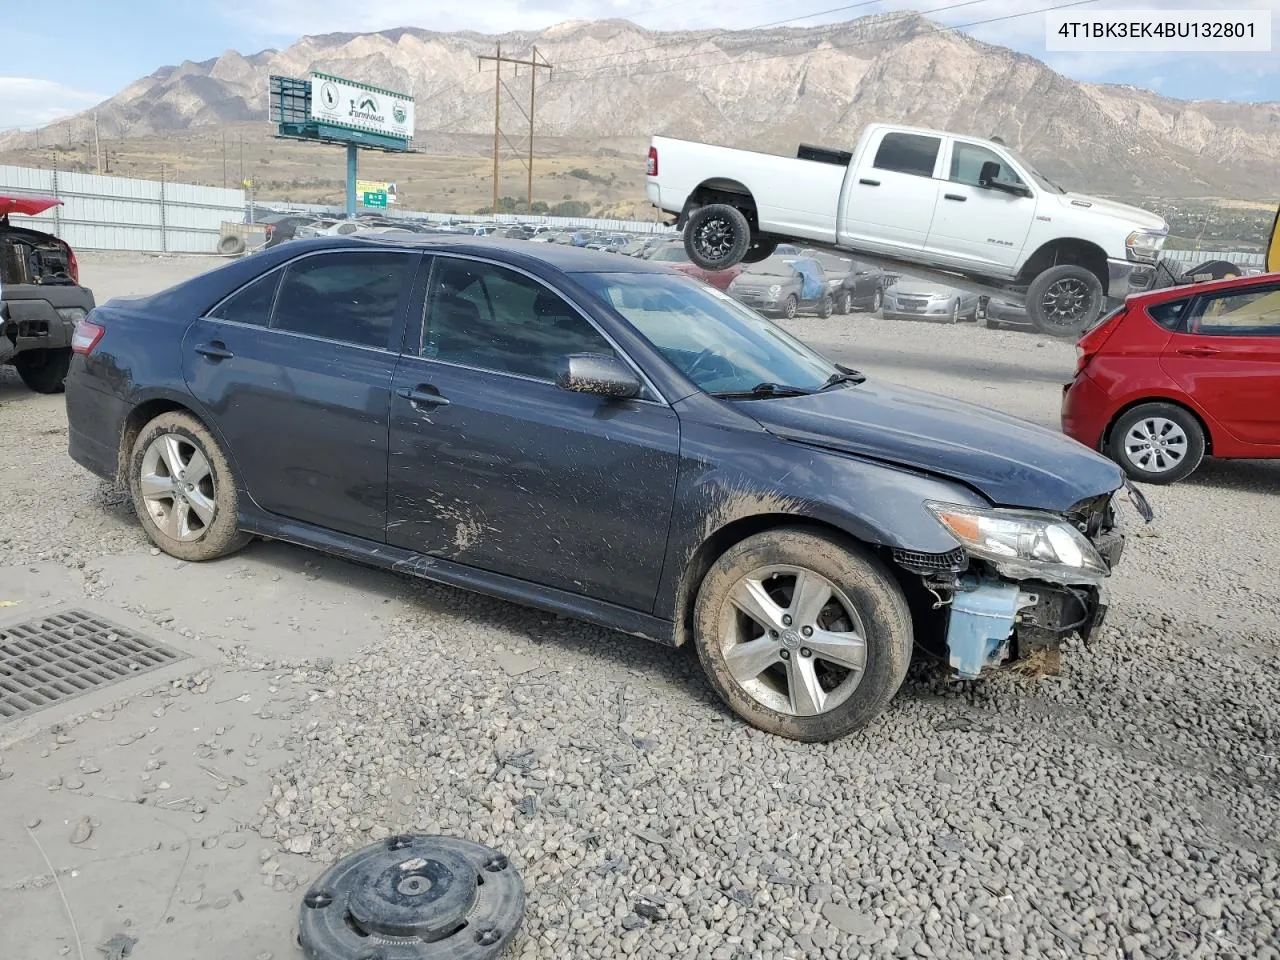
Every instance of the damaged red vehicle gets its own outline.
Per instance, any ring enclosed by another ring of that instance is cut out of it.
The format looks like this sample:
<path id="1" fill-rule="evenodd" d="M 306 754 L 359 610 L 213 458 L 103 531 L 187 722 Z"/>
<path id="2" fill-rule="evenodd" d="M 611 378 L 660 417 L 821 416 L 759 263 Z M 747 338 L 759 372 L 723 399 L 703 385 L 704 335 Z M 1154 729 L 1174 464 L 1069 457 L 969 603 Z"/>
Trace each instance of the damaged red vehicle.
<path id="1" fill-rule="evenodd" d="M 95 306 L 92 292 L 79 284 L 79 271 L 75 255 L 68 243 L 48 233 L 11 224 L 11 214 L 34 216 L 61 204 L 61 199 L 29 196 L 0 196 L 0 364 L 12 364 L 27 387 L 41 393 L 60 393 L 69 367 L 74 328 Z"/>

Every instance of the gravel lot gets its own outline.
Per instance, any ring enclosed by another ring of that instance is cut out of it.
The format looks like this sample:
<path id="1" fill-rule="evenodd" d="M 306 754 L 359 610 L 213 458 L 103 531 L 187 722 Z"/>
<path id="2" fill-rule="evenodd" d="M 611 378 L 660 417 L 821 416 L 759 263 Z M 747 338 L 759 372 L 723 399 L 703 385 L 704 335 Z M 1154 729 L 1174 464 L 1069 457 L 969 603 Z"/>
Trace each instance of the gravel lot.
<path id="1" fill-rule="evenodd" d="M 1061 677 L 1038 680 L 1007 674 L 964 687 L 940 681 L 928 663 L 917 664 L 893 707 L 865 733 L 830 745 L 804 746 L 764 735 L 733 719 L 703 680 L 696 657 L 500 602 L 348 566 L 278 545 L 253 545 L 241 557 L 316 569 L 302 588 L 317 598 L 353 577 L 370 601 L 395 598 L 386 615 L 322 658 L 303 650 L 265 663 L 297 697 L 290 719 L 291 758 L 273 771 L 251 824 L 267 857 L 272 844 L 297 856 L 305 881 L 335 857 L 392 832 L 459 833 L 508 852 L 527 882 L 527 918 L 512 957 L 742 957 L 1280 957 L 1280 647 L 1274 617 L 1280 595 L 1280 463 L 1209 463 L 1176 488 L 1148 488 L 1158 521 L 1132 538 L 1113 583 L 1111 619 L 1091 644 L 1065 652 Z M 892 322 L 859 314 L 789 323 L 790 329 L 831 356 L 865 371 L 1055 425 L 1061 384 L 1074 366 L 1073 347 L 1028 333 Z M 32 396 L 9 371 L 0 375 L 0 481 L 6 493 L 0 567 L 48 561 L 88 570 L 116 554 L 151 559 L 125 505 L 67 459 L 61 399 Z M 205 262 L 85 255 L 81 267 L 99 296 L 155 290 Z M 227 644 L 226 673 L 263 668 L 255 651 Z M 278 896 L 280 924 L 293 923 L 297 893 Z"/>

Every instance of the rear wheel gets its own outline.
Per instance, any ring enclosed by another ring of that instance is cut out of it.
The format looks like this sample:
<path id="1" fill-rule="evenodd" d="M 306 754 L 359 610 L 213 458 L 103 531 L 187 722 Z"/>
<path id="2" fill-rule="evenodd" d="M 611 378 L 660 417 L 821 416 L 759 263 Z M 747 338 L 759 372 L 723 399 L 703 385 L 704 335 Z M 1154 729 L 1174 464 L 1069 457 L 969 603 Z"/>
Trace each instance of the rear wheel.
<path id="1" fill-rule="evenodd" d="M 773 255 L 778 244 L 777 239 L 762 238 L 757 237 L 750 245 L 741 262 L 748 264 L 758 263 Z"/>
<path id="2" fill-rule="evenodd" d="M 684 228 L 684 244 L 687 255 L 696 266 L 706 270 L 723 270 L 741 262 L 751 246 L 751 229 L 745 215 L 735 207 L 720 202 L 697 208 L 689 217 Z"/>
<path id="3" fill-rule="evenodd" d="M 1050 268 L 1037 276 L 1028 287 L 1026 298 L 1027 311 L 1034 326 L 1040 333 L 1061 337 L 1077 337 L 1101 314 L 1104 298 L 1102 282 L 1093 272 L 1079 265 L 1065 264 Z"/>
<path id="4" fill-rule="evenodd" d="M 12 361 L 21 379 L 28 388 L 38 393 L 49 394 L 59 393 L 63 390 L 72 354 L 70 348 L 60 348 L 25 351 L 16 355 Z"/>
<path id="5" fill-rule="evenodd" d="M 1132 479 L 1153 484 L 1171 484 L 1187 477 L 1199 466 L 1205 454 L 1206 438 L 1199 421 L 1182 407 L 1166 403 L 1146 403 L 1129 410 L 1116 421 L 1110 433 L 1108 453 Z"/>
<path id="6" fill-rule="evenodd" d="M 883 303 L 883 290 L 877 289 L 874 294 L 873 298 L 871 302 L 870 312 L 877 313 L 881 311 Z"/>
<path id="7" fill-rule="evenodd" d="M 229 463 L 205 425 L 188 413 L 174 411 L 158 416 L 145 426 L 134 443 L 129 464 L 130 491 L 135 509 L 147 537 L 168 554 L 189 561 L 211 560 L 239 549 L 252 539 L 237 528 L 238 493 Z"/>
<path id="8" fill-rule="evenodd" d="M 913 635 L 909 610 L 900 589 L 880 563 L 852 543 L 800 528 L 781 528 L 752 536 L 726 551 L 712 567 L 699 589 L 695 610 L 695 642 L 702 663 L 713 686 L 734 712 L 752 725 L 773 734 L 808 742 L 832 740 L 865 726 L 883 710 L 900 687 L 910 659 Z"/>

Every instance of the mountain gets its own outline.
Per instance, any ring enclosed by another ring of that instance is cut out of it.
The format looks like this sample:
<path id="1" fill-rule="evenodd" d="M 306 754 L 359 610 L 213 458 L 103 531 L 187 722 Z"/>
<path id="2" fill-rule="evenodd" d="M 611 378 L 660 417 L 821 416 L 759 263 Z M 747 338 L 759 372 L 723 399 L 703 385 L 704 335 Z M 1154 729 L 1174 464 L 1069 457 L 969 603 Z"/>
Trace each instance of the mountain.
<path id="1" fill-rule="evenodd" d="M 430 142 L 449 134 L 484 134 L 492 132 L 494 91 L 493 65 L 477 70 L 477 55 L 492 54 L 498 42 L 509 57 L 529 58 L 534 47 L 555 69 L 541 72 L 536 104 L 537 135 L 607 143 L 659 133 L 787 154 L 801 141 L 848 147 L 869 121 L 903 122 L 986 136 L 996 133 L 1031 159 L 1045 174 L 1076 189 L 1119 196 L 1273 198 L 1280 172 L 1280 105 L 1173 100 L 1139 89 L 1074 82 L 1031 57 L 947 30 L 916 14 L 885 14 L 822 27 L 727 31 L 653 32 L 621 20 L 567 22 L 539 32 L 487 36 L 403 28 L 372 33 L 304 37 L 287 49 L 244 56 L 232 50 L 212 60 L 163 68 L 135 82 L 95 109 L 103 137 L 151 137 L 267 118 L 268 75 L 304 76 L 314 69 L 414 94 L 419 135 Z M 528 69 L 506 67 L 503 76 L 516 102 L 504 95 L 504 129 L 517 142 L 527 105 Z M 0 149 L 29 145 L 33 133 L 0 137 Z"/>

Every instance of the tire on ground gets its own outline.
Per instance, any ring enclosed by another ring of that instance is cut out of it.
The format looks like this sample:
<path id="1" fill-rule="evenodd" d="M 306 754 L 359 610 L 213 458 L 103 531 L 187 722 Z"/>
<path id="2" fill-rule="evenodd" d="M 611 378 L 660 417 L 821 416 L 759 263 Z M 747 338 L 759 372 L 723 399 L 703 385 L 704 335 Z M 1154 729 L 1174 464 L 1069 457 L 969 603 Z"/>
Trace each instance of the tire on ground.
<path id="1" fill-rule="evenodd" d="M 49 394 L 59 393 L 64 389 L 66 376 L 69 368 L 72 352 L 69 347 L 64 348 L 32 350 L 19 353 L 12 360 L 22 382 L 30 389 L 38 393 Z"/>
<path id="2" fill-rule="evenodd" d="M 240 532 L 237 525 L 238 495 L 235 478 L 226 457 L 207 428 L 191 414 L 179 410 L 159 415 L 144 426 L 135 441 L 128 460 L 128 486 L 134 508 L 144 532 L 154 545 L 170 555 L 186 561 L 198 562 L 215 559 L 239 550 L 252 539 L 251 535 Z M 185 439 L 203 454 L 210 467 L 214 485 L 215 516 L 212 523 L 199 539 L 185 542 L 169 536 L 157 525 L 148 510 L 140 490 L 142 463 L 148 447 L 157 438 L 166 434 L 175 434 Z"/>
<path id="3" fill-rule="evenodd" d="M 788 319 L 793 319 L 797 314 L 799 305 L 797 297 L 793 294 L 787 296 L 787 298 L 784 304 L 783 311 L 783 316 Z"/>
<path id="4" fill-rule="evenodd" d="M 738 716 L 765 732 L 805 742 L 821 742 L 839 738 L 867 725 L 883 711 L 903 683 L 913 647 L 913 626 L 908 606 L 900 588 L 881 563 L 850 539 L 797 527 L 781 527 L 752 536 L 729 548 L 713 565 L 700 584 L 695 604 L 694 641 L 700 659 L 713 688 Z M 866 632 L 866 665 L 863 677 L 848 699 L 830 711 L 810 717 L 788 715 L 770 709 L 744 690 L 730 673 L 721 648 L 720 625 L 733 586 L 751 571 L 776 563 L 811 569 L 838 586 L 857 610 Z"/>
<path id="5" fill-rule="evenodd" d="M 751 246 L 751 228 L 744 214 L 734 206 L 722 203 L 714 203 L 698 208 L 689 215 L 684 228 L 684 244 L 687 255 L 696 266 L 706 270 L 724 270 L 741 262 Z M 717 249 L 713 249 L 707 244 L 715 238 Z"/>
<path id="6" fill-rule="evenodd" d="M 1062 264 L 1045 270 L 1031 281 L 1026 294 L 1026 309 L 1031 322 L 1039 332 L 1056 337 L 1075 337 L 1082 333 L 1100 316 L 1103 309 L 1105 293 L 1101 280 L 1090 269 L 1074 264 Z M 1083 283 L 1088 293 L 1088 301 L 1078 316 L 1067 321 L 1048 316 L 1044 311 L 1043 298 L 1054 284 L 1075 279 Z"/>
<path id="7" fill-rule="evenodd" d="M 246 247 L 244 238 L 237 235 L 227 235 L 220 238 L 217 245 L 217 253 L 227 256 L 237 255 L 245 251 Z"/>
<path id="8" fill-rule="evenodd" d="M 853 309 L 852 293 L 848 289 L 840 291 L 835 300 L 834 308 L 836 315 L 848 315 Z"/>
<path id="9" fill-rule="evenodd" d="M 1115 421 L 1110 431 L 1106 451 L 1109 457 L 1119 464 L 1131 479 L 1149 484 L 1164 485 L 1175 483 L 1187 477 L 1198 468 L 1206 453 L 1206 436 L 1198 419 L 1183 407 L 1171 403 L 1151 402 L 1141 404 L 1127 411 Z M 1150 418 L 1164 419 L 1177 424 L 1187 438 L 1187 448 L 1181 460 L 1172 468 L 1163 472 L 1146 470 L 1130 459 L 1125 447 L 1127 434 L 1137 423 Z"/>
<path id="10" fill-rule="evenodd" d="M 825 319 L 830 317 L 834 311 L 834 306 L 832 298 L 828 295 L 823 297 L 818 306 L 817 311 L 818 317 Z"/>

